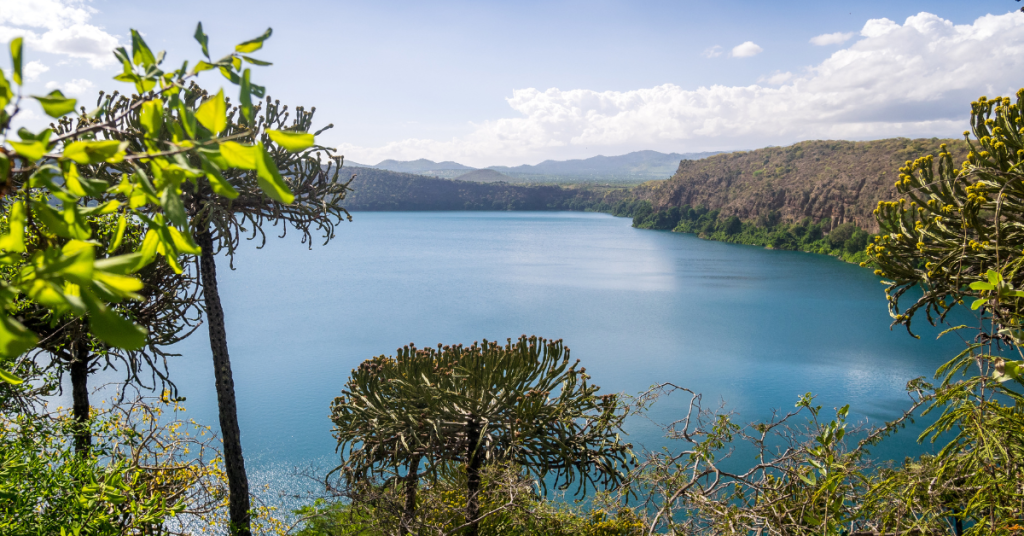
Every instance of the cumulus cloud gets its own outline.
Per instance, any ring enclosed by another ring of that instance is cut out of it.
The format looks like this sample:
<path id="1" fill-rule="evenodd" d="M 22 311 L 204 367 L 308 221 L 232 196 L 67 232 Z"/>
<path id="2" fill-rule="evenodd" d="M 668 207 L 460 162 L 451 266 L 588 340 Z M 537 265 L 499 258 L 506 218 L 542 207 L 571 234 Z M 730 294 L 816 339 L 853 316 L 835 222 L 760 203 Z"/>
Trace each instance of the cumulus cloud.
<path id="1" fill-rule="evenodd" d="M 75 79 L 62 83 L 51 81 L 46 84 L 46 88 L 51 90 L 56 89 L 60 89 L 62 93 L 68 96 L 79 96 L 84 94 L 94 87 L 94 85 L 91 81 L 84 79 Z"/>
<path id="2" fill-rule="evenodd" d="M 115 62 L 111 51 L 119 45 L 118 38 L 99 27 L 88 23 L 95 11 L 82 0 L 0 0 L 0 41 L 5 42 L 17 36 L 23 36 L 28 46 L 34 50 L 87 60 L 92 67 L 101 68 L 107 67 Z"/>
<path id="3" fill-rule="evenodd" d="M 771 75 L 762 77 L 759 79 L 759 83 L 764 83 L 770 85 L 779 85 L 783 84 L 793 78 L 793 74 L 790 72 L 776 72 Z"/>
<path id="4" fill-rule="evenodd" d="M 750 57 L 754 56 L 762 52 L 763 48 L 751 41 L 747 41 L 733 48 L 730 56 L 739 58 Z"/>
<path id="5" fill-rule="evenodd" d="M 566 158 L 618 153 L 642 149 L 685 151 L 750 148 L 791 143 L 806 139 L 864 139 L 900 136 L 958 136 L 966 127 L 970 101 L 981 95 L 1013 94 L 1023 83 L 1018 73 L 1024 71 L 1024 16 L 1017 13 L 981 17 L 971 24 L 958 25 L 926 12 L 910 17 L 902 24 L 885 19 L 869 20 L 863 27 L 860 39 L 815 66 L 785 80 L 777 74 L 763 81 L 769 85 L 728 86 L 716 85 L 688 90 L 672 84 L 624 91 L 516 89 L 507 102 L 518 115 L 474 125 L 470 134 L 451 140 L 404 139 L 375 149 L 341 145 L 342 153 L 357 161 L 378 161 L 387 158 L 453 160 L 480 165 L 537 161 L 544 158 Z"/>
<path id="6" fill-rule="evenodd" d="M 23 74 L 26 81 L 33 81 L 39 77 L 43 73 L 49 71 L 49 67 L 37 60 L 33 60 L 23 66 Z"/>
<path id="7" fill-rule="evenodd" d="M 721 56 L 723 52 L 722 47 L 718 45 L 715 45 L 705 50 L 702 55 L 708 58 L 713 58 Z"/>
<path id="8" fill-rule="evenodd" d="M 844 43 L 850 39 L 855 35 L 853 32 L 846 33 L 838 32 L 819 35 L 810 39 L 810 43 L 817 46 L 823 46 L 840 44 Z"/>

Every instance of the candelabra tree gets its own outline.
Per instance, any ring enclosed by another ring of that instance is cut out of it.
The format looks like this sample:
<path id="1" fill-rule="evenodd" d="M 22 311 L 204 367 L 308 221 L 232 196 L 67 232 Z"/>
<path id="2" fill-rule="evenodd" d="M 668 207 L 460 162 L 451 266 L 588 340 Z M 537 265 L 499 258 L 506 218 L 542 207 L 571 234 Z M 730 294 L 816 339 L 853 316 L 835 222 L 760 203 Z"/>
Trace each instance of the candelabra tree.
<path id="1" fill-rule="evenodd" d="M 436 479 L 439 469 L 456 462 L 466 473 L 464 522 L 468 534 L 476 535 L 483 515 L 480 511 L 481 471 L 487 464 L 502 463 L 520 467 L 546 490 L 548 476 L 559 489 L 575 488 L 582 495 L 592 486 L 613 486 L 621 480 L 633 459 L 630 445 L 620 441 L 619 434 L 626 411 L 616 395 L 598 395 L 599 387 L 589 383 L 586 371 L 570 361 L 569 351 L 562 342 L 524 336 L 514 342 L 510 338 L 505 345 L 489 342 L 421 349 L 409 344 L 392 357 L 378 356 L 355 369 L 342 394 L 332 404 L 332 416 L 343 462 L 338 471 L 351 484 L 383 479 L 388 483 L 406 483 L 406 507 L 402 517 L 402 533 L 412 531 L 417 480 L 426 475 Z"/>
<path id="2" fill-rule="evenodd" d="M 912 470 L 890 473 L 877 487 L 872 499 L 880 509 L 888 508 L 880 530 L 941 530 L 950 516 L 973 533 L 996 533 L 1022 521 L 1024 486 L 1024 426 L 1020 417 L 1024 410 L 1022 351 L 1024 310 L 1024 272 L 1020 269 L 1024 262 L 1024 88 L 1014 98 L 981 98 L 972 103 L 971 130 L 964 133 L 971 148 L 968 158 L 958 167 L 945 149 L 936 158 L 929 155 L 906 163 L 895 186 L 902 199 L 880 203 L 876 213 L 881 232 L 867 251 L 888 285 L 886 292 L 894 325 L 903 325 L 910 331 L 912 321 L 922 310 L 930 323 L 945 322 L 955 307 L 968 304 L 978 314 L 978 325 L 949 328 L 965 336 L 967 349 L 937 369 L 942 380 L 930 409 L 942 412 L 923 436 L 934 440 L 949 432 L 953 438 L 934 459 Z M 921 294 L 906 305 L 911 289 L 921 289 Z"/>

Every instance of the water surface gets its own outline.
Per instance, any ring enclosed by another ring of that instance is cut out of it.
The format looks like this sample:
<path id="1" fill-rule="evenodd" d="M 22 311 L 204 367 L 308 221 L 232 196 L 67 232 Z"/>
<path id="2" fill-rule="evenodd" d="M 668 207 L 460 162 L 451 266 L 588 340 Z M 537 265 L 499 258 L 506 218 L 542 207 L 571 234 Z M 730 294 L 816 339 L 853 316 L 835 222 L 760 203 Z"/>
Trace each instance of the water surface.
<path id="1" fill-rule="evenodd" d="M 814 392 L 826 408 L 850 403 L 852 419 L 877 423 L 896 417 L 907 404 L 903 388 L 909 379 L 929 375 L 963 344 L 955 340 L 934 341 L 935 330 L 915 341 L 902 330 L 890 331 L 883 288 L 872 272 L 828 257 L 704 241 L 695 236 L 630 228 L 630 220 L 591 213 L 450 212 L 446 213 L 356 213 L 354 222 L 339 225 L 335 241 L 309 250 L 295 238 L 271 239 L 262 251 L 244 243 L 231 271 L 225 261 L 218 265 L 247 466 L 258 479 L 285 480 L 292 467 L 335 460 L 328 406 L 351 370 L 363 360 L 413 342 L 420 346 L 460 343 L 530 334 L 563 339 L 605 392 L 637 393 L 658 382 L 671 382 L 701 392 L 713 406 L 722 401 L 745 422 L 767 416 L 772 407 L 789 411 L 801 393 Z M 204 328 L 176 349 L 184 354 L 170 366 L 192 418 L 217 424 L 211 357 Z M 631 441 L 655 449 L 664 444 L 656 427 L 642 420 L 631 424 Z M 900 434 L 882 452 L 896 458 L 918 449 L 911 434 Z M 663 422 L 679 416 L 682 397 L 658 404 L 651 415 Z"/>

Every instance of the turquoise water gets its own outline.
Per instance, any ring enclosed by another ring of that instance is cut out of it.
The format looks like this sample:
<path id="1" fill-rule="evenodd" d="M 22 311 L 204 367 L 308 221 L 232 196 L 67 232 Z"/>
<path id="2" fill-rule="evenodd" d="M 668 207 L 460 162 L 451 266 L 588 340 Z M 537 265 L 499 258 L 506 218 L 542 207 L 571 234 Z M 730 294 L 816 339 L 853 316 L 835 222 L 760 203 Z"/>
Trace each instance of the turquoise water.
<path id="1" fill-rule="evenodd" d="M 850 403 L 852 419 L 877 423 L 896 417 L 908 403 L 902 387 L 913 377 L 928 376 L 963 344 L 955 339 L 934 341 L 936 330 L 925 330 L 920 341 L 900 330 L 890 331 L 882 285 L 870 271 L 828 257 L 703 241 L 691 235 L 633 229 L 628 219 L 587 213 L 453 212 L 449 213 L 355 213 L 353 222 L 339 225 L 336 240 L 309 250 L 292 237 L 270 240 L 262 251 L 244 243 L 232 272 L 224 261 L 219 269 L 247 465 L 257 481 L 286 482 L 295 468 L 330 465 L 335 459 L 328 408 L 352 368 L 365 359 L 414 341 L 419 346 L 460 343 L 530 334 L 563 339 L 604 391 L 636 394 L 659 382 L 672 382 L 703 393 L 708 406 L 723 402 L 744 422 L 767 416 L 772 408 L 790 410 L 801 393 L 814 392 L 826 408 Z M 191 418 L 217 424 L 211 358 L 204 328 L 176 349 L 185 355 L 170 364 Z M 630 424 L 630 441 L 653 449 L 665 444 L 657 428 L 641 419 Z M 897 458 L 921 449 L 908 432 L 887 443 L 879 454 Z M 684 398 L 676 397 L 658 403 L 651 415 L 662 422 L 678 417 Z"/>

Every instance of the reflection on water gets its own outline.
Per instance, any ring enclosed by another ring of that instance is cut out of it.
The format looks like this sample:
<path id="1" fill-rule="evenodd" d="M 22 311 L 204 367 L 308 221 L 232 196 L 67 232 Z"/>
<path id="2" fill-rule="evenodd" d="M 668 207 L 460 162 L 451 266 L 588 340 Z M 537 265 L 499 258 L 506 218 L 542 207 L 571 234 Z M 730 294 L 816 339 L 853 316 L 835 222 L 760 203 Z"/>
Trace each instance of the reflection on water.
<path id="1" fill-rule="evenodd" d="M 878 422 L 896 417 L 907 402 L 902 386 L 913 377 L 930 376 L 938 365 L 960 349 L 957 340 L 934 341 L 935 331 L 922 330 L 921 341 L 890 329 L 882 287 L 870 271 L 826 257 L 704 241 L 693 236 L 630 228 L 630 220 L 600 214 L 462 212 L 458 213 L 355 213 L 355 222 L 340 224 L 335 241 L 310 251 L 293 239 L 271 239 L 262 252 L 243 245 L 232 272 L 224 261 L 219 270 L 248 468 L 260 474 L 290 478 L 290 468 L 313 462 L 330 466 L 334 455 L 327 410 L 351 369 L 363 360 L 407 344 L 468 343 L 485 337 L 502 340 L 525 333 L 563 339 L 605 391 L 641 392 L 655 383 L 669 381 L 704 393 L 707 404 L 722 400 L 744 422 L 768 416 L 771 407 L 789 411 L 801 393 L 814 392 L 826 408 L 850 403 L 852 418 Z M 175 349 L 185 355 L 170 365 L 192 417 L 212 425 L 217 423 L 212 368 L 204 330 Z M 632 442 L 653 448 L 664 444 L 656 428 L 641 420 L 631 424 Z M 917 449 L 912 433 L 901 433 L 879 453 L 896 458 Z M 664 423 L 677 417 L 686 399 L 672 396 L 655 407 L 651 415 Z"/>

